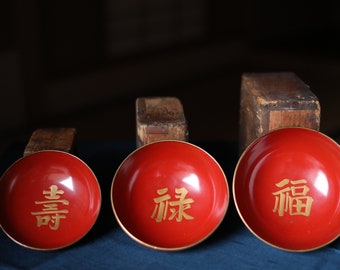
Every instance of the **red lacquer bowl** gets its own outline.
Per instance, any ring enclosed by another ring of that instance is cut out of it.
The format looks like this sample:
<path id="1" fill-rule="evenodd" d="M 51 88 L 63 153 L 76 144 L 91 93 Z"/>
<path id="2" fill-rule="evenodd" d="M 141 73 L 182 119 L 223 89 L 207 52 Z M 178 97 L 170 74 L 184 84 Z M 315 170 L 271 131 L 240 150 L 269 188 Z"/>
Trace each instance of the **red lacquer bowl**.
<path id="1" fill-rule="evenodd" d="M 114 213 L 122 229 L 133 239 L 144 246 L 159 250 L 180 250 L 196 245 L 211 235 L 224 218 L 229 202 L 229 192 L 227 180 L 221 168 L 212 156 L 197 146 L 183 141 L 159 141 L 140 147 L 128 156 L 117 170 L 112 183 L 111 192 L 111 200 Z"/>
<path id="2" fill-rule="evenodd" d="M 322 133 L 312 130 L 301 128 L 285 128 L 270 132 L 252 143 L 244 152 L 240 158 L 234 173 L 233 186 L 233 193 L 236 206 L 243 221 L 250 231 L 266 243 L 283 250 L 296 251 L 310 251 L 324 246 L 336 239 L 340 233 L 340 148 L 338 144 Z"/>
<path id="3" fill-rule="evenodd" d="M 19 159 L 7 169 L 0 179 L 0 203 L 1 207 L 0 216 L 1 227 L 10 238 L 19 244 L 32 249 L 45 250 L 55 250 L 71 245 L 80 239 L 92 228 L 99 214 L 101 203 L 101 191 L 95 175 L 87 165 L 78 158 L 68 153 L 59 151 L 41 151 Z"/>

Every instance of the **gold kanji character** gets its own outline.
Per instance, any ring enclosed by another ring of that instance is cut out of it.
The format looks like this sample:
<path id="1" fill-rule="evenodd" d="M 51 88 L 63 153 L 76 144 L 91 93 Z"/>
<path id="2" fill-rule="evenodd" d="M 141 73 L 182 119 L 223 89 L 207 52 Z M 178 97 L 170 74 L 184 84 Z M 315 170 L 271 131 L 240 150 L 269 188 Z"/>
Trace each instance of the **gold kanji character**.
<path id="1" fill-rule="evenodd" d="M 69 205 L 68 200 L 60 199 L 60 195 L 64 194 L 64 190 L 59 190 L 56 185 L 51 185 L 49 190 L 43 190 L 42 193 L 47 200 L 35 201 L 35 205 L 43 205 L 43 210 L 36 212 L 31 212 L 31 214 L 36 216 L 37 222 L 38 227 L 45 225 L 49 225 L 49 228 L 53 230 L 58 230 L 60 223 L 60 219 L 65 219 L 66 215 L 69 211 L 66 209 L 61 209 L 63 210 L 58 209 L 59 204 Z"/>
<path id="2" fill-rule="evenodd" d="M 275 203 L 274 207 L 273 212 L 278 212 L 278 216 L 283 216 L 286 211 L 291 215 L 300 215 L 309 216 L 310 214 L 313 198 L 307 195 L 310 189 L 307 185 L 307 180 L 304 179 L 296 180 L 283 179 L 275 185 L 281 189 L 279 191 L 272 193 L 275 197 Z"/>
<path id="3" fill-rule="evenodd" d="M 157 190 L 157 194 L 162 196 L 154 198 L 155 206 L 154 210 L 150 218 L 155 218 L 156 222 L 160 222 L 167 219 L 172 220 L 175 218 L 177 222 L 181 222 L 183 218 L 189 220 L 194 218 L 185 212 L 185 211 L 191 207 L 191 203 L 195 201 L 191 198 L 185 198 L 188 193 L 187 188 L 181 187 L 183 188 L 176 188 L 175 191 L 176 193 L 175 198 L 179 200 L 170 201 L 171 197 L 168 193 L 168 188 L 165 188 Z M 172 213 L 168 218 L 168 209 Z"/>

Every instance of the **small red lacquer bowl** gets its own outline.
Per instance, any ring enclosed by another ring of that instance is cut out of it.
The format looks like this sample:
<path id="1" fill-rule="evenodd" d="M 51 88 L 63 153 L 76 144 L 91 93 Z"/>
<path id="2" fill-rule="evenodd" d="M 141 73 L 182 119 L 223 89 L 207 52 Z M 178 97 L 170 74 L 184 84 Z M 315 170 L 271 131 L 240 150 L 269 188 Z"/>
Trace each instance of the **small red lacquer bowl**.
<path id="1" fill-rule="evenodd" d="M 229 202 L 229 192 L 227 180 L 221 168 L 214 158 L 197 146 L 183 141 L 158 141 L 141 147 L 130 154 L 122 163 L 116 172 L 111 187 L 111 200 L 114 213 L 121 227 L 132 239 L 145 246 L 153 249 L 170 251 L 188 248 L 199 243 L 211 235 L 224 218 Z"/>
<path id="2" fill-rule="evenodd" d="M 283 128 L 271 132 L 256 140 L 246 149 L 240 158 L 234 173 L 233 186 L 234 200 L 238 211 L 243 221 L 252 233 L 268 244 L 283 250 L 296 251 L 310 251 L 324 246 L 339 237 L 340 230 L 340 148 L 337 143 L 322 133 L 313 130 L 302 128 Z"/>
<path id="3" fill-rule="evenodd" d="M 0 180 L 0 203 L 1 207 L 0 216 L 1 227 L 8 236 L 17 243 L 28 248 L 40 250 L 53 250 L 63 248 L 72 244 L 79 240 L 92 228 L 99 214 L 101 203 L 101 191 L 97 180 L 93 172 L 83 161 L 69 153 L 51 150 L 46 150 L 29 155 L 18 160 L 5 171 Z"/>

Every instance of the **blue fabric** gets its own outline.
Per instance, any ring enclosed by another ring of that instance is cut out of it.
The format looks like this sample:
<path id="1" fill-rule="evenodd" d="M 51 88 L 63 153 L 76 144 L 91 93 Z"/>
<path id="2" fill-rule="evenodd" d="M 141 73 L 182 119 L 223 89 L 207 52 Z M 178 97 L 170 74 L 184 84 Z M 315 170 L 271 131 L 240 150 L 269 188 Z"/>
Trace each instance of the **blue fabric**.
<path id="1" fill-rule="evenodd" d="M 67 248 L 55 251 L 37 251 L 25 248 L 13 242 L 1 230 L 0 235 L 0 269 L 51 269 L 137 269 L 235 269 L 239 270 L 246 269 L 325 269 L 329 270 L 340 269 L 340 239 L 328 245 L 315 251 L 299 253 L 279 250 L 266 244 L 254 236 L 242 223 L 235 209 L 232 198 L 225 218 L 217 230 L 207 239 L 197 246 L 181 251 L 168 252 L 152 250 L 140 245 L 129 237 L 119 226 L 115 220 L 110 201 L 110 188 L 115 171 L 126 156 L 135 149 L 135 144 L 131 142 L 85 142 L 79 143 L 77 155 L 87 163 L 94 171 L 101 186 L 103 199 L 100 216 L 92 229 L 82 240 Z M 214 156 L 224 170 L 231 189 L 232 174 L 237 161 L 237 148 L 235 143 L 215 142 L 217 143 L 196 143 Z M 10 147 L 0 160 L 1 173 L 23 153 L 24 144 L 17 144 Z"/>

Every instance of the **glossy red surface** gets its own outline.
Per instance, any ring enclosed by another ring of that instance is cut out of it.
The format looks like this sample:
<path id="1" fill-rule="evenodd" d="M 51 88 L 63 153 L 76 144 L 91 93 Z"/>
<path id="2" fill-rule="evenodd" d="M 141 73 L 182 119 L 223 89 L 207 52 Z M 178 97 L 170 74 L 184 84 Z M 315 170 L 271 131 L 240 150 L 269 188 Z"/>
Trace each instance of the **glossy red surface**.
<path id="1" fill-rule="evenodd" d="M 74 243 L 84 236 L 92 227 L 96 220 L 100 210 L 101 200 L 101 192 L 96 177 L 88 166 L 78 158 L 65 152 L 55 151 L 41 151 L 22 158 L 9 167 L 0 179 L 0 203 L 1 207 L 0 216 L 1 227 L 7 235 L 19 244 L 29 248 L 43 250 L 51 250 L 65 247 Z"/>
<path id="2" fill-rule="evenodd" d="M 273 131 L 258 139 L 248 147 L 240 158 L 234 174 L 233 185 L 233 193 L 236 206 L 239 213 L 246 226 L 258 237 L 270 245 L 281 249 L 293 251 L 306 251 L 319 248 L 335 240 L 340 235 L 340 148 L 336 143 L 325 135 L 316 131 L 302 128 L 285 128 Z"/>
<path id="3" fill-rule="evenodd" d="M 198 147 L 182 141 L 162 141 L 146 145 L 137 149 L 125 159 L 117 171 L 113 180 L 111 190 L 111 200 L 114 213 L 119 223 L 128 235 L 141 244 L 150 248 L 162 250 L 178 250 L 190 247 L 206 239 L 220 224 L 226 213 L 229 201 L 229 192 L 227 180 L 221 168 L 212 156 Z"/>

